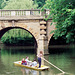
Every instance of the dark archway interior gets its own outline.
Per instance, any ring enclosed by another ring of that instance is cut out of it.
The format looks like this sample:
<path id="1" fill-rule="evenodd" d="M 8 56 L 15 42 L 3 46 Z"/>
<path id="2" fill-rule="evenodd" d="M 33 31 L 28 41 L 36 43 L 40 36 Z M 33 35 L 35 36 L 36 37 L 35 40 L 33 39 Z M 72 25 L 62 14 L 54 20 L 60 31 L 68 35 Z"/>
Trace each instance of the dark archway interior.
<path id="1" fill-rule="evenodd" d="M 50 38 L 49 47 L 49 53 L 60 53 L 64 52 L 64 49 L 63 49 L 65 46 L 65 44 L 67 48 L 68 43 L 67 45 L 66 40 L 61 37 L 57 38 L 59 39 L 54 39 L 53 35 L 51 39 Z M 65 50 L 66 52 L 66 47 Z"/>
<path id="2" fill-rule="evenodd" d="M 4 33 L 13 28 L 11 27 L 7 27 L 9 28 L 5 28 L 1 30 L 0 31 L 0 39 L 4 34 Z"/>
<path id="3" fill-rule="evenodd" d="M 50 40 L 49 45 L 66 45 L 67 44 L 65 39 L 61 37 L 57 38 L 59 39 L 54 39 L 53 35 L 52 38 Z"/>

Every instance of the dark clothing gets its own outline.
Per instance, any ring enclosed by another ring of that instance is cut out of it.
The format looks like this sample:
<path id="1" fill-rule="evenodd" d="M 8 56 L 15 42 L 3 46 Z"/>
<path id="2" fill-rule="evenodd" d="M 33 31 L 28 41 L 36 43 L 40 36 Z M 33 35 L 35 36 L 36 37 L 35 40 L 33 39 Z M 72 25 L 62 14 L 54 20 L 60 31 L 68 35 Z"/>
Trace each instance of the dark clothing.
<path id="1" fill-rule="evenodd" d="M 38 57 L 39 67 L 40 69 L 41 65 L 41 58 Z"/>

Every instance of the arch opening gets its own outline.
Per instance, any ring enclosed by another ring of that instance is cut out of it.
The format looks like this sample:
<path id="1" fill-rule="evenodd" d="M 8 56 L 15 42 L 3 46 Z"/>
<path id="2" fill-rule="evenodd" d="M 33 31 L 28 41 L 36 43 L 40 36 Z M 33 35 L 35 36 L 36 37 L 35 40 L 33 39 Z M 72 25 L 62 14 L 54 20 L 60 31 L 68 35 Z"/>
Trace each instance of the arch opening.
<path id="1" fill-rule="evenodd" d="M 64 45 L 68 45 L 66 42 L 66 40 L 64 38 L 60 37 L 58 39 L 54 39 L 54 37 L 52 36 L 49 42 L 49 43 L 48 47 L 49 53 L 60 53 L 64 52 L 64 48 L 63 50 Z"/>
<path id="2" fill-rule="evenodd" d="M 0 40 L 6 32 L 11 30 L 14 29 L 20 29 L 24 31 L 25 31 L 30 34 L 31 37 L 27 39 L 27 36 L 22 38 L 23 39 L 20 38 L 21 36 L 17 39 L 21 40 L 16 43 L 20 43 L 17 45 L 24 46 L 32 46 L 36 49 L 34 49 L 36 53 L 37 51 L 37 43 L 36 39 L 33 34 L 29 31 L 23 28 L 19 27 L 9 27 L 2 29 L 0 32 Z M 15 43 L 14 43 L 10 45 L 15 45 Z M 21 33 L 24 34 L 26 33 Z M 11 38 L 13 39 L 12 36 Z M 16 38 L 15 41 L 17 40 Z M 13 35 L 12 33 L 11 35 Z M 10 35 L 10 34 L 9 33 L 9 35 Z M 17 35 L 16 34 L 16 36 L 17 36 Z M 25 41 L 25 39 L 26 39 L 26 40 Z"/>

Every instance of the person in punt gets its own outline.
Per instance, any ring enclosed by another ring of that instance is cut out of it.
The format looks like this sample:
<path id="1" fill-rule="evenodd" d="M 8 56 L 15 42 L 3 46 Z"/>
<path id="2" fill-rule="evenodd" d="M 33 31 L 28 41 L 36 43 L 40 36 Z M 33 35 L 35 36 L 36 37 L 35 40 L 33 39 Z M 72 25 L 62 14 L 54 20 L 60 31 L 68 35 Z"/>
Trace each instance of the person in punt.
<path id="1" fill-rule="evenodd" d="M 41 59 L 43 55 L 43 52 L 41 50 L 37 56 L 38 57 L 37 60 L 38 58 L 39 67 L 37 68 L 41 68 Z"/>
<path id="2" fill-rule="evenodd" d="M 37 67 L 37 63 L 35 59 L 34 59 L 32 63 L 32 67 Z"/>
<path id="3" fill-rule="evenodd" d="M 28 66 L 30 66 L 31 61 L 29 61 L 29 57 L 27 56 L 25 60 L 26 61 Z"/>
<path id="4" fill-rule="evenodd" d="M 23 57 L 21 65 L 22 64 L 23 65 L 27 65 L 27 63 Z"/>

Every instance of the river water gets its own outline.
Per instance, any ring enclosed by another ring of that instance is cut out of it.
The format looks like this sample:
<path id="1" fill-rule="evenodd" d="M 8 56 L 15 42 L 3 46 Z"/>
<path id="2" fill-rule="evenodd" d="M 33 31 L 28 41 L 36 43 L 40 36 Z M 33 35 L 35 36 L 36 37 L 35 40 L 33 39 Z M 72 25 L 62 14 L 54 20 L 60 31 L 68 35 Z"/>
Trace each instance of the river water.
<path id="1" fill-rule="evenodd" d="M 0 53 L 0 75 L 75 75 L 75 46 L 69 47 L 68 45 L 67 47 L 65 46 L 59 47 L 61 48 L 56 47 L 50 48 L 50 54 L 45 56 L 44 57 L 44 58 L 53 64 L 58 67 L 65 72 L 67 73 L 64 74 L 60 71 L 46 62 L 47 61 L 43 61 L 44 64 L 50 67 L 49 71 L 37 71 L 24 68 L 20 67 L 14 66 L 13 62 L 18 61 L 23 59 L 21 58 L 26 58 L 24 57 L 29 56 L 29 59 L 32 60 L 35 58 L 36 58 L 36 57 L 35 53 L 34 48 L 30 47 L 17 47 L 13 46 L 15 47 L 5 47 L 1 48 Z"/>

